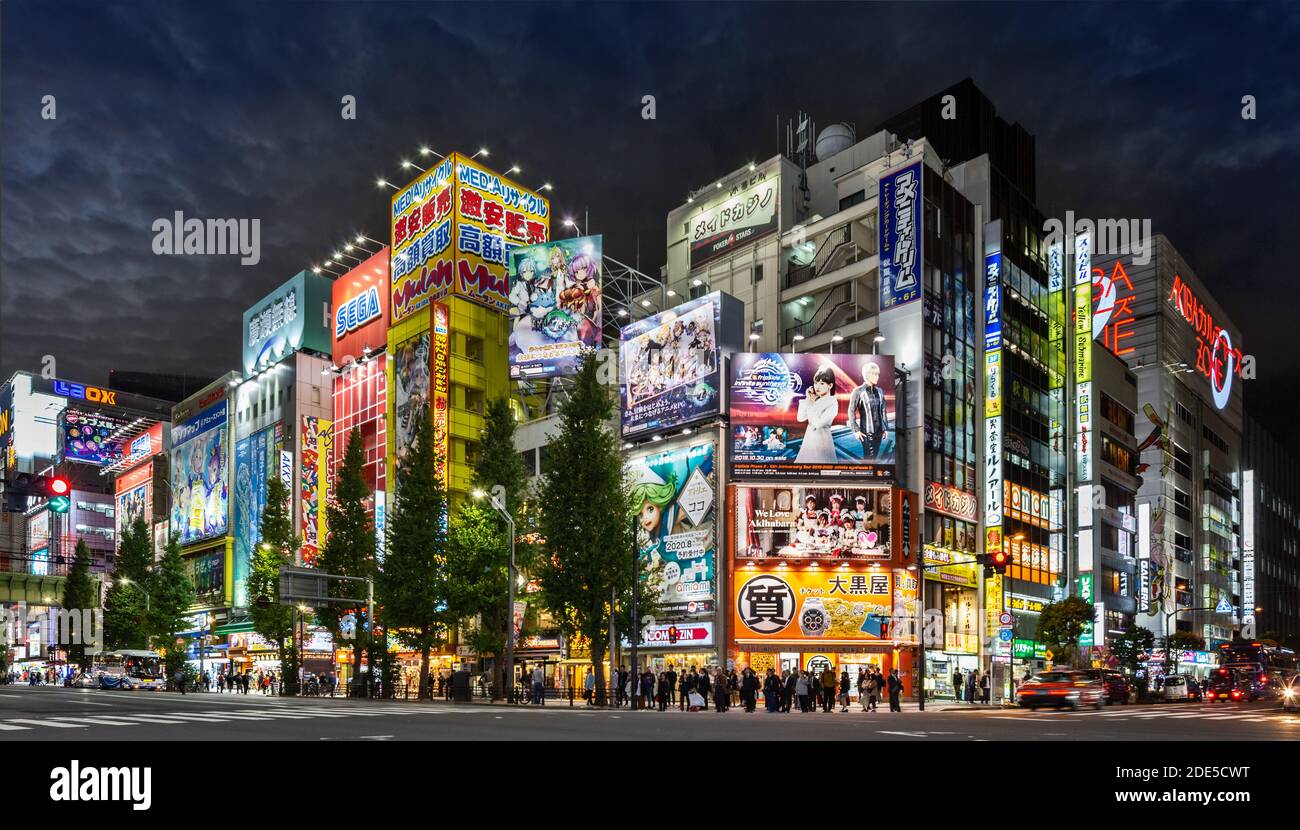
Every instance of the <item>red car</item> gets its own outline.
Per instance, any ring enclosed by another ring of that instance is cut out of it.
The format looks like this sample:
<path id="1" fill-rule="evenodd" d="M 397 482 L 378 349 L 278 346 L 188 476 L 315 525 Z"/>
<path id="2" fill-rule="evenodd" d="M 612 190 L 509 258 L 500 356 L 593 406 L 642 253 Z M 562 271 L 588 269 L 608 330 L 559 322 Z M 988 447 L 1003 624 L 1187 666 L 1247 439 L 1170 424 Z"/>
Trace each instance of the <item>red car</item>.
<path id="1" fill-rule="evenodd" d="M 1106 690 L 1098 671 L 1054 670 L 1040 673 L 1018 688 L 1017 695 L 1020 706 L 1033 710 L 1044 707 L 1079 709 L 1084 706 L 1103 708 L 1106 697 Z"/>

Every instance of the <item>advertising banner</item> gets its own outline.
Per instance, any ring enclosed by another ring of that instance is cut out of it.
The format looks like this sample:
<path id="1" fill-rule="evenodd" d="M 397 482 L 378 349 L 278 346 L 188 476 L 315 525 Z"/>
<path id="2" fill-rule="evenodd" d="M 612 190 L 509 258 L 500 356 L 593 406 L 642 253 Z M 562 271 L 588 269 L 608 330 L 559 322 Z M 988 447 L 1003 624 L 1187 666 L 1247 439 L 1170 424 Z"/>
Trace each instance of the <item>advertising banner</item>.
<path id="1" fill-rule="evenodd" d="M 389 249 L 385 246 L 336 280 L 332 287 L 333 324 L 331 356 L 335 364 L 342 366 L 347 358 L 360 359 L 365 356 L 365 348 L 369 347 L 372 351 L 383 351 L 385 347 L 390 297 L 388 290 Z"/>
<path id="2" fill-rule="evenodd" d="M 642 628 L 642 637 L 638 644 L 640 648 L 692 648 L 714 646 L 714 630 L 713 623 L 709 621 L 699 621 L 690 623 L 649 625 Z M 622 640 L 623 648 L 630 648 L 630 642 L 625 636 Z"/>
<path id="3" fill-rule="evenodd" d="M 952 485 L 945 485 L 938 482 L 928 482 L 924 494 L 924 502 L 926 511 L 935 511 L 956 518 L 971 522 L 977 521 L 978 511 L 978 500 L 975 494 L 964 491 Z"/>
<path id="4" fill-rule="evenodd" d="M 250 376 L 296 351 L 304 348 L 327 354 L 331 352 L 330 322 L 331 278 L 303 270 L 243 313 L 243 366 L 245 375 Z"/>
<path id="5" fill-rule="evenodd" d="M 328 475 L 326 470 L 331 421 L 303 415 L 300 433 L 300 462 L 301 536 L 302 540 L 301 553 L 303 566 L 314 567 L 322 545 L 326 537 L 326 518 L 325 505 L 328 499 Z"/>
<path id="6" fill-rule="evenodd" d="M 879 239 L 880 309 L 884 310 L 914 301 L 921 297 L 923 250 L 923 164 L 918 162 L 881 178 L 879 184 Z"/>
<path id="7" fill-rule="evenodd" d="M 125 441 L 122 462 L 125 467 L 132 466 L 163 451 L 163 424 L 159 422 L 154 424 L 146 430 L 133 436 Z"/>
<path id="8" fill-rule="evenodd" d="M 511 253 L 509 358 L 511 378 L 530 378 L 574 375 L 583 352 L 600 348 L 602 327 L 602 237 L 598 235 L 517 248 Z"/>
<path id="9" fill-rule="evenodd" d="M 116 539 L 120 540 L 124 531 L 132 525 L 136 518 L 142 518 L 149 526 L 153 519 L 153 481 L 154 465 L 148 461 L 118 476 L 115 481 L 116 504 L 115 517 Z"/>
<path id="10" fill-rule="evenodd" d="M 62 437 L 63 457 L 67 460 L 102 466 L 115 463 L 121 459 L 126 445 L 121 433 L 131 424 L 130 420 L 118 416 L 87 412 L 69 405 L 58 416 Z"/>
<path id="11" fill-rule="evenodd" d="M 763 171 L 738 184 L 722 200 L 708 202 L 700 213 L 690 219 L 690 268 L 694 268 L 730 252 L 740 245 L 750 243 L 777 230 L 780 184 L 779 174 L 769 175 Z"/>
<path id="12" fill-rule="evenodd" d="M 885 562 L 891 560 L 892 500 L 890 488 L 758 487 L 739 486 L 735 490 L 735 557 L 738 561 L 776 559 L 791 561 L 806 560 L 852 560 Z"/>
<path id="13" fill-rule="evenodd" d="M 223 400 L 188 420 L 172 427 L 173 448 L 171 458 L 171 532 L 184 545 L 224 535 L 227 528 L 228 492 L 227 402 Z"/>
<path id="14" fill-rule="evenodd" d="M 784 570 L 762 572 L 746 568 L 735 571 L 731 622 L 737 643 L 787 641 L 832 644 L 852 644 L 891 639 L 892 605 L 892 575 L 891 571 L 832 569 Z"/>
<path id="15" fill-rule="evenodd" d="M 753 479 L 835 477 L 839 479 L 893 479 L 895 459 L 895 386 L 893 355 L 739 353 L 731 357 L 729 406 L 732 435 L 732 476 Z"/>
<path id="16" fill-rule="evenodd" d="M 511 252 L 515 246 L 540 244 L 549 240 L 549 201 L 535 192 L 524 188 L 464 156 L 453 154 L 455 160 L 454 239 L 456 269 L 454 291 L 459 296 L 502 312 L 511 308 L 507 274 Z"/>
<path id="17" fill-rule="evenodd" d="M 262 430 L 236 443 L 235 452 L 234 525 L 233 542 L 235 581 L 241 592 L 245 584 L 255 547 L 261 539 L 261 519 L 267 503 L 267 482 L 278 473 L 280 450 L 283 440 L 279 424 Z"/>
<path id="18" fill-rule="evenodd" d="M 9 464 L 10 448 L 13 444 L 12 438 L 13 426 L 13 384 L 6 382 L 0 389 L 0 477 L 7 472 Z"/>
<path id="19" fill-rule="evenodd" d="M 722 302 L 720 292 L 714 292 L 622 328 L 620 350 L 622 432 L 624 436 L 672 428 L 718 414 L 720 406 L 720 366 L 719 333 Z"/>
<path id="20" fill-rule="evenodd" d="M 894 568 L 893 576 L 892 639 L 908 642 L 916 642 L 920 615 L 919 598 L 919 579 L 916 573 L 905 568 Z"/>
<path id="21" fill-rule="evenodd" d="M 394 364 L 394 441 L 397 470 L 404 461 L 413 445 L 419 424 L 430 416 L 431 331 L 424 331 L 397 344 L 393 357 Z"/>
<path id="22" fill-rule="evenodd" d="M 629 460 L 628 468 L 633 504 L 637 512 L 637 546 L 645 567 L 663 566 L 660 596 L 665 619 L 711 615 L 714 609 L 717 560 L 716 496 L 717 490 L 715 442 L 705 441 Z"/>
<path id="23" fill-rule="evenodd" d="M 447 483 L 447 462 L 449 455 L 450 351 L 449 313 L 447 305 L 435 303 L 433 309 L 432 334 L 432 359 L 430 370 L 432 377 L 432 413 L 437 475 L 445 487 Z"/>
<path id="24" fill-rule="evenodd" d="M 937 566 L 926 570 L 925 579 L 936 581 L 973 588 L 978 585 L 978 573 L 974 554 L 926 545 L 923 554 L 925 564 Z"/>
<path id="25" fill-rule="evenodd" d="M 434 299 L 444 296 L 450 291 L 453 278 L 453 258 L 450 250 L 453 230 L 454 188 L 452 180 L 455 157 L 453 153 L 425 172 L 394 196 L 391 203 L 391 296 L 390 313 L 391 323 L 395 324 L 423 309 Z"/>
<path id="26" fill-rule="evenodd" d="M 1075 407 L 1075 436 L 1076 480 L 1080 482 L 1092 481 L 1092 440 L 1091 402 L 1092 296 L 1092 285 L 1090 237 L 1085 233 L 1075 237 L 1075 278 L 1074 351 Z"/>

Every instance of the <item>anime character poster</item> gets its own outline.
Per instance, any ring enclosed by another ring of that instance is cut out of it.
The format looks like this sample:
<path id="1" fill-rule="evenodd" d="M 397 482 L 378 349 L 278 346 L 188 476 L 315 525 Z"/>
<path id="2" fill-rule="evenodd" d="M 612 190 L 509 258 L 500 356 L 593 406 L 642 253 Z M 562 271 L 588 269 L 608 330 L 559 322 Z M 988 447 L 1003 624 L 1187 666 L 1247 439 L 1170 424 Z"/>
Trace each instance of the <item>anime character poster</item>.
<path id="1" fill-rule="evenodd" d="M 278 457 L 275 437 L 276 427 L 269 427 L 237 442 L 235 450 L 234 495 L 234 557 L 237 585 L 244 585 L 244 575 L 250 570 L 254 548 L 261 539 L 261 521 L 267 502 L 267 481 L 274 473 L 273 467 Z"/>
<path id="2" fill-rule="evenodd" d="M 729 408 L 733 443 L 732 473 L 736 478 L 769 479 L 833 476 L 839 479 L 892 480 L 895 461 L 895 396 L 894 357 L 889 355 L 736 353 L 731 360 Z"/>
<path id="3" fill-rule="evenodd" d="M 173 427 L 173 448 L 171 458 L 172 484 L 171 529 L 182 545 L 224 535 L 227 527 L 228 494 L 227 405 L 224 401 L 204 411 L 189 421 Z"/>
<path id="4" fill-rule="evenodd" d="M 742 487 L 737 487 L 735 500 L 736 558 L 740 560 L 778 559 L 785 561 L 815 560 L 868 561 L 887 561 L 892 558 L 891 537 L 891 492 L 888 488 L 834 487 Z"/>
<path id="5" fill-rule="evenodd" d="M 420 423 L 430 417 L 430 358 L 431 336 L 430 331 L 424 331 L 396 345 L 394 359 L 395 402 L 394 441 L 397 468 L 399 471 L 413 445 Z"/>
<path id="6" fill-rule="evenodd" d="M 509 358 L 511 378 L 529 378 L 573 375 L 584 352 L 601 348 L 602 314 L 602 236 L 595 235 L 518 248 L 511 253 Z"/>
<path id="7" fill-rule="evenodd" d="M 720 357 L 717 324 L 721 298 L 718 291 L 623 327 L 621 335 L 620 358 L 622 405 L 622 431 L 625 436 L 678 426 L 719 412 Z"/>
<path id="8" fill-rule="evenodd" d="M 661 567 L 660 598 L 666 617 L 679 618 L 711 615 L 714 609 L 716 568 L 716 497 L 715 444 L 709 441 L 675 448 L 630 460 L 628 469 L 636 518 L 637 547 L 647 570 Z"/>

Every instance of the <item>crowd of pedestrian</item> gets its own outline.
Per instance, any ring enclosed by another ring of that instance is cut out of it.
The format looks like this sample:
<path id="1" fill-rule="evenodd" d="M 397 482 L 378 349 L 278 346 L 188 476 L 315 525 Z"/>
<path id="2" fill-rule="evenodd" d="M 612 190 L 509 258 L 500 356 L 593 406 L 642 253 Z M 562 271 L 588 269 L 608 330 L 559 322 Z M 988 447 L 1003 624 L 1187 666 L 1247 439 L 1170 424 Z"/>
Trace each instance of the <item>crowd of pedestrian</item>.
<path id="1" fill-rule="evenodd" d="M 978 669 L 973 669 L 964 676 L 959 668 L 955 668 L 951 677 L 954 697 L 958 702 L 964 701 L 971 704 L 981 703 L 990 704 L 991 688 L 991 679 L 988 672 L 981 673 Z"/>
<path id="2" fill-rule="evenodd" d="M 888 701 L 891 711 L 901 711 L 902 681 L 896 669 L 887 674 L 874 667 L 861 668 L 854 679 L 845 668 L 838 675 L 828 666 L 819 671 L 787 669 L 779 673 L 769 668 L 762 674 L 749 667 L 740 670 L 693 665 L 679 673 L 670 665 L 658 673 L 646 666 L 637 676 L 621 666 L 617 669 L 613 691 L 614 705 L 620 707 L 636 702 L 638 708 L 663 712 L 671 707 L 686 711 L 706 711 L 725 712 L 734 706 L 742 706 L 746 712 L 756 711 L 761 696 L 766 712 L 850 712 L 851 692 L 857 690 L 857 702 L 863 712 L 876 711 L 878 703 Z M 595 704 L 595 679 L 589 670 L 584 682 L 583 696 L 588 706 Z"/>

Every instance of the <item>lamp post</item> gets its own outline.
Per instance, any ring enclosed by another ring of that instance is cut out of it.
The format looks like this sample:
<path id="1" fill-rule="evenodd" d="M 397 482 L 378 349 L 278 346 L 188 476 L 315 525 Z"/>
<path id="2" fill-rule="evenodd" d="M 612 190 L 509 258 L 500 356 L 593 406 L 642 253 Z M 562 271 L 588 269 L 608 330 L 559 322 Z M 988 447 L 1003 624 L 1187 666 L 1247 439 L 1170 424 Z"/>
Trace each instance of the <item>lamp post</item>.
<path id="1" fill-rule="evenodd" d="M 957 564 L 978 564 L 979 558 L 973 558 L 945 563 L 924 564 L 923 560 L 920 565 L 909 566 L 908 570 L 916 570 L 918 574 L 918 609 L 920 616 L 920 627 L 917 632 L 918 654 L 918 670 L 920 677 L 920 682 L 918 688 L 918 711 L 924 711 L 925 705 L 925 691 L 924 687 L 925 677 L 925 624 L 924 571 L 945 567 Z M 924 558 L 924 544 L 922 540 L 922 561 Z"/>
<path id="2" fill-rule="evenodd" d="M 515 633 L 514 626 L 515 585 L 516 580 L 515 553 L 515 522 L 505 505 L 500 502 L 495 494 L 490 495 L 481 490 L 475 490 L 472 494 L 477 500 L 487 496 L 491 505 L 497 510 L 507 523 L 510 540 L 508 574 L 507 627 L 505 665 L 505 676 L 509 689 L 506 695 L 508 701 L 513 690 L 514 648 Z"/>

